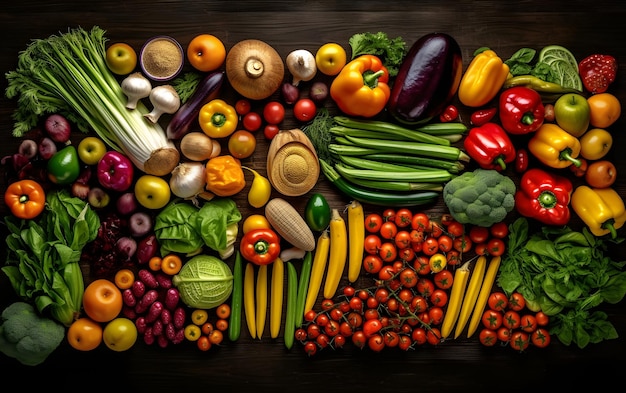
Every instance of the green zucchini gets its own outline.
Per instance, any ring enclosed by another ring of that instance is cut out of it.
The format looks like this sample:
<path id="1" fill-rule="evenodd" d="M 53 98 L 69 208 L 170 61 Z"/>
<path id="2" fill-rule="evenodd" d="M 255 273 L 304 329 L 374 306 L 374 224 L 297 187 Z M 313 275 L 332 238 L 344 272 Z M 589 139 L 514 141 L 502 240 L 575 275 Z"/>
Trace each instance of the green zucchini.
<path id="1" fill-rule="evenodd" d="M 297 295 L 296 310 L 296 316 L 294 322 L 294 328 L 302 325 L 303 321 L 304 310 L 309 281 L 311 272 L 312 264 L 312 253 L 309 251 L 307 251 L 303 260 L 300 276 Z"/>
<path id="2" fill-rule="evenodd" d="M 298 287 L 298 279 L 296 270 L 292 262 L 286 262 L 287 268 L 287 295 L 286 312 L 284 332 L 284 343 L 287 349 L 291 349 L 294 343 L 295 327 Z"/>
<path id="3" fill-rule="evenodd" d="M 237 341 L 240 335 L 241 327 L 242 306 L 243 292 L 243 262 L 242 257 L 239 251 L 236 251 L 236 254 L 233 271 L 233 286 L 231 298 L 231 312 L 228 329 L 228 333 L 230 341 Z"/>

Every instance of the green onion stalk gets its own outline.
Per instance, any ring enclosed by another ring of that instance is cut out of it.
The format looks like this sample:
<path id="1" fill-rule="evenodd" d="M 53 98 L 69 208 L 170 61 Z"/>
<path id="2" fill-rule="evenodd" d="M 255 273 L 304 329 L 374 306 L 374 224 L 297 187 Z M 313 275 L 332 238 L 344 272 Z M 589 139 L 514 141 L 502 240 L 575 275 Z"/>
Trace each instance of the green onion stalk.
<path id="1" fill-rule="evenodd" d="M 19 54 L 17 69 L 7 73 L 8 86 L 5 92 L 8 99 L 17 98 L 18 107 L 13 115 L 14 122 L 13 135 L 19 137 L 33 128 L 41 115 L 57 112 L 63 114 L 83 132 L 95 131 L 101 139 L 113 149 L 127 155 L 139 169 L 149 174 L 161 176 L 171 173 L 179 161 L 179 153 L 172 141 L 168 140 L 161 126 L 144 118 L 149 111 L 141 102 L 134 111 L 125 107 L 127 99 L 118 81 L 106 64 L 105 31 L 95 25 L 90 31 L 79 28 L 43 39 L 35 39 Z"/>

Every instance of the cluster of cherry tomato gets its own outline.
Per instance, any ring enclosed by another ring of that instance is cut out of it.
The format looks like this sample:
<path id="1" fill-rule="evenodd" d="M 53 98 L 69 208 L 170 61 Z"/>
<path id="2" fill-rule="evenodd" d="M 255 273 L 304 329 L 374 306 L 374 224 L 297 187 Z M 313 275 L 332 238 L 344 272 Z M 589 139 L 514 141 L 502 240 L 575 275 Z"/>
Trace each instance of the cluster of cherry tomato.
<path id="1" fill-rule="evenodd" d="M 208 310 L 202 309 L 194 309 L 191 313 L 190 317 L 191 321 L 186 325 L 184 331 L 185 339 L 191 342 L 195 342 L 198 349 L 202 351 L 209 351 L 213 346 L 221 344 L 224 338 L 224 333 L 228 328 L 228 321 L 231 311 L 230 304 L 224 303 L 216 307 L 214 318 L 210 318 Z"/>
<path id="2" fill-rule="evenodd" d="M 450 215 L 444 214 L 439 221 L 431 218 L 423 212 L 413 213 L 409 208 L 393 209 L 385 209 L 382 214 L 370 213 L 365 218 L 366 235 L 364 242 L 365 255 L 363 261 L 363 268 L 365 272 L 378 275 L 379 279 L 385 280 L 390 278 L 399 267 L 413 267 L 400 276 L 407 275 L 437 273 L 447 266 L 457 266 L 463 258 L 469 254 L 499 256 L 503 254 L 506 246 L 505 239 L 508 234 L 508 226 L 503 221 L 488 227 L 473 226 L 469 227 L 453 219 Z M 406 277 L 405 279 L 413 279 L 416 277 Z"/>
<path id="3" fill-rule="evenodd" d="M 484 312 L 481 319 L 483 327 L 479 334 L 480 343 L 486 346 L 494 346 L 498 343 L 503 346 L 507 346 L 518 351 L 525 351 L 531 344 L 535 347 L 543 348 L 549 345 L 551 340 L 548 329 L 549 317 L 541 311 L 533 312 L 526 307 L 526 302 L 523 296 L 517 292 L 508 297 L 503 292 L 498 291 L 491 293 L 488 302 L 488 306 Z"/>

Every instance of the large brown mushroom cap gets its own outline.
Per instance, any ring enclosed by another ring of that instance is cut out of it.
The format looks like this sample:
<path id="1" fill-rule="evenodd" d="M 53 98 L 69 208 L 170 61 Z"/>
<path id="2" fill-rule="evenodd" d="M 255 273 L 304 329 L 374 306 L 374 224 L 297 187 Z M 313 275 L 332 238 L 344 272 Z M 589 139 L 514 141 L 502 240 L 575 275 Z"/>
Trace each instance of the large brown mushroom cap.
<path id="1" fill-rule="evenodd" d="M 247 39 L 239 42 L 232 47 L 228 53 L 225 62 L 225 68 L 227 77 L 231 85 L 238 93 L 247 98 L 255 100 L 261 100 L 270 96 L 279 89 L 282 84 L 285 72 L 285 66 L 281 57 L 275 49 L 268 44 L 260 40 L 252 39 Z"/>

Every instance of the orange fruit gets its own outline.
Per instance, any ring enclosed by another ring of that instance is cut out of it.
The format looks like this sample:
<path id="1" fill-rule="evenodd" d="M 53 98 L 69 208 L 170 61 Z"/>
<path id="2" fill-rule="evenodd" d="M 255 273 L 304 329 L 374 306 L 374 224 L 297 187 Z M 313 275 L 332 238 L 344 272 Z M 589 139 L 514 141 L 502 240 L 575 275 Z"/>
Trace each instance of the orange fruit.
<path id="1" fill-rule="evenodd" d="M 226 57 L 226 50 L 222 41 L 214 35 L 208 34 L 200 34 L 193 38 L 190 42 L 187 48 L 187 57 L 190 64 L 196 69 L 200 71 L 206 72 L 215 70 L 222 66 Z"/>
<path id="2" fill-rule="evenodd" d="M 597 128 L 606 128 L 613 124 L 621 115 L 621 106 L 617 97 L 610 93 L 601 93 L 590 96 L 587 100 L 590 108 L 590 125 Z"/>

